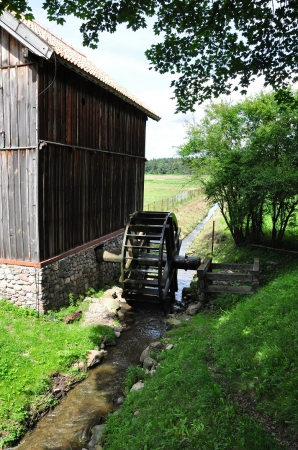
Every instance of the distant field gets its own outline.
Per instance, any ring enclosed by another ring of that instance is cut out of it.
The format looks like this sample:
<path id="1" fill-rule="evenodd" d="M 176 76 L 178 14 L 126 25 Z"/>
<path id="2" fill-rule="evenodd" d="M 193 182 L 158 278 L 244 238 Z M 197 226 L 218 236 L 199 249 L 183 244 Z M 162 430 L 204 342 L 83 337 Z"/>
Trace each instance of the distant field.
<path id="1" fill-rule="evenodd" d="M 197 187 L 191 180 L 191 175 L 156 175 L 146 174 L 145 177 L 144 207 L 145 208 L 149 204 L 165 199 L 177 194 L 188 190 L 189 189 Z"/>

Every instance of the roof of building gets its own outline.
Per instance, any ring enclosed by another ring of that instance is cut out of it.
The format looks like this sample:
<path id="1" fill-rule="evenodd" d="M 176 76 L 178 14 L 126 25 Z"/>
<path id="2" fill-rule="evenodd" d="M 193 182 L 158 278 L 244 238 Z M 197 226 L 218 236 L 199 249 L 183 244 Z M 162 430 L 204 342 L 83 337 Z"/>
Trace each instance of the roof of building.
<path id="1" fill-rule="evenodd" d="M 100 85 L 145 113 L 149 117 L 157 121 L 161 118 L 151 109 L 130 92 L 92 62 L 83 54 L 72 47 L 35 21 L 30 21 L 23 19 L 19 21 L 6 10 L 0 18 L 0 25 L 12 34 L 24 44 L 27 44 L 28 48 L 34 53 L 47 59 L 54 56 L 58 57 L 60 62 L 64 64 Z"/>

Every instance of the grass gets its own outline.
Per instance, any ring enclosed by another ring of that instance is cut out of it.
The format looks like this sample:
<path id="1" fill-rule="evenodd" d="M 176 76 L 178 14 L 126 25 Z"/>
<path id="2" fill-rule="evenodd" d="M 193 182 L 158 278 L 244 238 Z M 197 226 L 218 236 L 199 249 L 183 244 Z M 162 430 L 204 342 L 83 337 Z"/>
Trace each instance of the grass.
<path id="1" fill-rule="evenodd" d="M 180 238 L 182 239 L 192 231 L 204 218 L 207 214 L 209 209 L 207 205 L 203 196 L 198 196 L 185 201 L 180 204 L 178 204 L 170 211 L 175 213 L 178 223 L 179 227 L 181 227 L 181 234 Z"/>
<path id="2" fill-rule="evenodd" d="M 145 176 L 144 199 L 144 204 L 145 206 L 161 200 L 166 199 L 180 193 L 197 186 L 195 186 L 191 180 L 191 175 L 155 175 L 147 174 Z"/>
<path id="3" fill-rule="evenodd" d="M 130 392 L 119 413 L 109 415 L 103 444 L 105 450 L 125 450 L 220 449 L 271 450 L 297 447 L 298 425 L 298 353 L 297 298 L 294 288 L 297 284 L 298 255 L 250 247 L 235 248 L 221 217 L 217 213 L 215 219 L 215 242 L 213 258 L 218 262 L 252 262 L 255 256 L 260 258 L 261 276 L 261 289 L 251 296 L 220 294 L 211 299 L 207 310 L 188 321 L 182 321 L 181 327 L 167 332 L 163 339 L 174 344 L 174 348 L 153 356 L 160 361 L 153 379 L 137 367 L 130 367 L 124 386 L 126 391 L 140 378 L 146 381 L 142 392 Z M 78 307 L 74 305 L 38 318 L 35 311 L 17 308 L 6 302 L 0 300 L 0 325 L 3 331 L 0 338 L 0 447 L 11 444 L 23 434 L 27 426 L 33 421 L 37 411 L 42 411 L 54 406 L 57 400 L 51 393 L 51 377 L 58 373 L 68 374 L 69 383 L 77 381 L 84 375 L 71 368 L 73 363 L 84 358 L 87 350 L 97 347 L 109 330 L 104 327 L 81 327 L 79 323 L 66 324 L 60 320 Z M 199 209 L 198 199 L 180 204 L 176 213 L 184 234 L 197 218 L 196 212 L 203 216 L 205 211 Z M 189 252 L 204 257 L 211 255 L 212 219 L 193 243 Z M 291 235 L 285 238 L 289 245 Z"/>
<path id="4" fill-rule="evenodd" d="M 66 324 L 59 319 L 78 308 L 74 305 L 67 308 L 63 308 L 60 312 L 38 317 L 34 310 L 18 308 L 4 300 L 0 300 L 0 325 L 2 332 L 0 336 L 0 345 L 1 351 L 0 362 L 0 448 L 13 442 L 23 435 L 28 426 L 34 423 L 35 418 L 42 412 L 55 405 L 58 401 L 51 392 L 51 377 L 57 373 L 66 374 L 70 384 L 74 383 L 83 378 L 86 374 L 72 368 L 73 363 L 80 361 L 85 361 L 86 352 L 91 349 L 98 348 L 104 335 L 110 336 L 113 331 L 103 326 L 82 327 L 80 323 Z"/>
<path id="5" fill-rule="evenodd" d="M 190 176 L 184 175 L 145 175 L 145 197 L 144 206 L 155 201 L 156 202 L 197 186 L 191 183 Z M 180 227 L 181 225 L 181 239 L 182 239 L 193 230 L 196 226 L 206 215 L 209 209 L 202 194 L 201 196 L 196 196 L 180 203 L 176 203 L 174 207 L 169 208 L 171 212 L 175 213 Z"/>
<path id="6" fill-rule="evenodd" d="M 103 442 L 103 450 L 143 450 L 198 449 L 202 450 L 225 449 L 243 449 L 247 450 L 297 448 L 298 425 L 298 297 L 295 292 L 298 279 L 298 255 L 251 247 L 235 248 L 224 224 L 218 213 L 215 218 L 215 240 L 214 259 L 219 262 L 252 262 L 254 257 L 260 257 L 261 275 L 261 287 L 255 294 L 248 296 L 233 294 L 220 294 L 212 298 L 206 311 L 183 323 L 181 327 L 167 332 L 163 339 L 174 344 L 174 348 L 159 355 L 159 364 L 153 378 L 146 381 L 143 391 L 129 393 L 120 412 L 109 417 Z M 211 255 L 212 220 L 192 245 L 191 251 L 203 257 Z"/>
<path id="7" fill-rule="evenodd" d="M 70 324 L 65 324 L 61 319 L 79 308 L 83 310 L 88 306 L 88 302 L 83 302 L 79 305 L 75 304 L 70 296 L 70 305 L 55 312 L 51 311 L 47 315 L 38 317 L 37 313 L 31 309 L 18 308 L 7 302 L 0 300 L 0 326 L 3 331 L 0 337 L 1 352 L 0 357 L 0 448 L 13 443 L 21 437 L 29 426 L 31 426 L 41 413 L 55 406 L 58 401 L 51 393 L 52 375 L 60 373 L 66 374 L 70 384 L 78 381 L 86 375 L 71 368 L 74 362 L 85 359 L 86 352 L 99 346 L 103 336 L 113 332 L 108 328 L 99 326 L 83 327 L 77 322 Z M 187 234 L 205 214 L 207 209 L 202 198 L 197 197 L 178 205 L 174 211 L 182 225 L 182 235 Z M 103 293 L 92 291 L 92 297 L 99 297 Z M 136 377 L 132 371 L 131 377 Z"/>

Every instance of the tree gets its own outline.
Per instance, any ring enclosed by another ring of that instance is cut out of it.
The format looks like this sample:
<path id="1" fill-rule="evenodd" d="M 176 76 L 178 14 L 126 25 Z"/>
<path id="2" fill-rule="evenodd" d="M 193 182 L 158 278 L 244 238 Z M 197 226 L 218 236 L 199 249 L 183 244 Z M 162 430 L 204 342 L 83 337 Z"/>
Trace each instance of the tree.
<path id="1" fill-rule="evenodd" d="M 137 2 L 133 0 L 45 0 L 43 6 L 47 11 L 49 19 L 63 24 L 66 16 L 72 14 L 84 21 L 80 29 L 83 35 L 83 44 L 95 48 L 99 41 L 99 33 L 104 31 L 115 32 L 118 24 L 126 23 L 128 28 L 134 30 L 147 27 L 147 18 L 155 16 L 154 33 L 162 38 L 160 43 L 151 46 L 146 53 L 152 68 L 162 73 L 179 74 L 172 82 L 177 102 L 177 110 L 184 112 L 194 109 L 195 103 L 240 89 L 241 93 L 246 93 L 247 87 L 257 77 L 263 74 L 266 83 L 276 89 L 284 86 L 288 81 L 297 81 L 298 43 L 298 9 L 296 0 L 212 0 L 144 0 Z M 31 12 L 25 0 L 4 1 L 0 5 L 0 12 L 5 7 L 20 12 Z"/>
<path id="2" fill-rule="evenodd" d="M 199 124 L 189 124 L 187 130 L 187 140 L 179 152 L 205 186 L 205 192 L 211 203 L 217 202 L 236 244 L 251 243 L 260 243 L 264 230 L 264 224 L 267 217 L 271 219 L 270 231 L 272 246 L 279 246 L 291 220 L 294 220 L 298 201 L 298 155 L 297 151 L 298 129 L 298 117 L 297 94 L 290 93 L 293 99 L 293 103 L 278 104 L 274 95 L 261 93 L 257 97 L 243 100 L 235 105 L 224 102 L 218 104 L 212 103 L 207 107 L 203 121 Z"/>
<path id="3" fill-rule="evenodd" d="M 20 19 L 22 14 L 24 15 L 26 19 L 31 20 L 34 18 L 31 7 L 28 5 L 28 1 L 26 0 L 1 0 L 0 7 L 0 16 L 4 10 L 7 9 L 10 11 L 15 13 L 17 19 Z"/>
<path id="4" fill-rule="evenodd" d="M 190 171 L 186 164 L 184 164 L 181 158 L 160 158 L 156 159 L 153 159 L 146 162 L 145 169 L 145 174 L 190 174 Z"/>
<path id="5" fill-rule="evenodd" d="M 297 82 L 298 42 L 298 9 L 296 0 L 276 0 L 271 2 L 267 0 L 145 0 L 138 2 L 131 0 L 63 0 L 45 0 L 43 6 L 47 11 L 50 20 L 54 20 L 61 24 L 65 21 L 65 16 L 73 14 L 84 22 L 80 29 L 83 36 L 83 45 L 97 47 L 100 33 L 104 31 L 115 32 L 118 24 L 124 23 L 134 31 L 147 26 L 146 19 L 155 16 L 154 33 L 161 36 L 161 42 L 150 47 L 146 53 L 152 67 L 161 73 L 179 74 L 179 78 L 172 81 L 177 102 L 177 111 L 185 112 L 194 109 L 194 105 L 208 99 L 240 89 L 242 93 L 246 93 L 247 87 L 256 77 L 263 75 L 266 83 L 275 89 L 283 87 L 290 81 Z M 3 0 L 0 5 L 0 14 L 6 6 L 9 10 L 27 14 L 27 18 L 32 18 L 32 12 L 26 0 L 17 0 L 11 1 Z"/>
<path id="6" fill-rule="evenodd" d="M 47 11 L 49 19 L 63 24 L 65 16 L 72 14 L 84 21 L 81 27 L 84 45 L 96 47 L 99 40 L 99 33 L 103 31 L 115 32 L 118 24 L 124 23 L 133 30 L 147 27 L 147 17 L 155 17 L 154 32 L 161 37 L 161 42 L 150 47 L 146 53 L 152 67 L 161 73 L 167 72 L 180 75 L 172 83 L 177 101 L 177 110 L 184 112 L 194 109 L 194 105 L 212 97 L 230 93 L 238 89 L 245 93 L 249 84 L 258 76 L 264 75 L 266 84 L 271 85 L 274 89 L 284 87 L 288 81 L 297 81 L 298 36 L 298 9 L 296 0 L 276 0 L 272 2 L 264 0 L 145 0 L 138 2 L 131 0 L 45 0 L 43 6 Z M 23 0 L 1 2 L 0 11 L 6 6 L 24 13 L 27 2 Z"/>

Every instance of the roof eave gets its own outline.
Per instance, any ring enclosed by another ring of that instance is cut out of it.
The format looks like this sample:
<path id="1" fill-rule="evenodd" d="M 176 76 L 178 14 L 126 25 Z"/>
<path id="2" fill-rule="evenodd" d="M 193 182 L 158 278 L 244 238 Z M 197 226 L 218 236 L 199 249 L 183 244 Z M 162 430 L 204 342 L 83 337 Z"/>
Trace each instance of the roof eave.
<path id="1" fill-rule="evenodd" d="M 140 110 L 144 113 L 150 118 L 156 121 L 160 121 L 161 117 L 153 113 L 149 110 L 135 102 L 131 99 L 112 87 L 96 77 L 93 76 L 87 72 L 81 69 L 77 66 L 59 56 L 56 55 L 57 60 L 62 64 L 72 70 L 76 72 L 85 78 L 102 87 L 112 93 L 126 102 L 132 105 L 136 108 Z"/>
<path id="2" fill-rule="evenodd" d="M 12 14 L 5 10 L 0 17 L 0 26 L 4 28 L 8 33 L 14 37 L 26 47 L 34 54 L 48 60 L 55 56 L 60 62 L 62 64 L 68 67 L 96 84 L 97 84 L 133 106 L 144 113 L 150 118 L 156 121 L 158 121 L 162 118 L 156 114 L 144 105 L 140 104 L 132 98 L 131 98 L 112 86 L 89 73 L 82 68 L 65 59 L 60 55 L 58 56 L 55 50 L 43 39 L 22 22 L 16 19 Z"/>
<path id="3" fill-rule="evenodd" d="M 37 55 L 46 59 L 50 59 L 53 53 L 53 49 L 44 41 L 21 22 L 17 20 L 14 16 L 5 10 L 2 14 L 0 18 L 0 24 L 7 32 L 13 36 L 33 53 Z"/>

